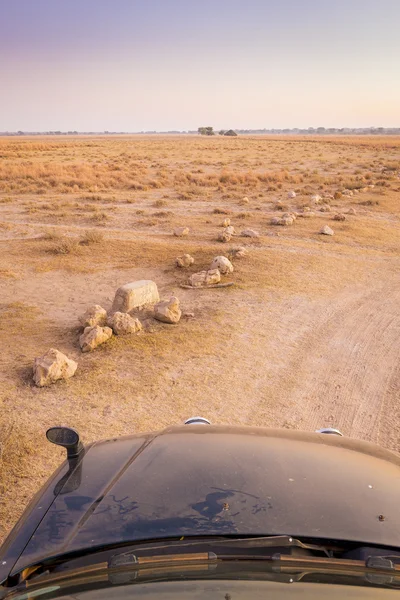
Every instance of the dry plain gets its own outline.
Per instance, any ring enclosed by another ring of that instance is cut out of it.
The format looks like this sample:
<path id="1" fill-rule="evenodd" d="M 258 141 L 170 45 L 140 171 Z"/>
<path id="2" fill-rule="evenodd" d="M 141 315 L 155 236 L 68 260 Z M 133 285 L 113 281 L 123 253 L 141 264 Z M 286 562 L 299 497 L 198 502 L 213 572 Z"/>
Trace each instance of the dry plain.
<path id="1" fill-rule="evenodd" d="M 337 426 L 347 435 L 368 440 L 400 452 L 400 267 L 400 139 L 395 137 L 304 138 L 238 137 L 102 137 L 0 138 L 0 271 L 1 357 L 0 432 L 1 452 L 0 497 L 0 539 L 8 532 L 27 502 L 64 455 L 44 440 L 47 426 L 61 423 L 77 427 L 85 442 L 165 427 L 200 413 L 215 423 L 257 425 L 311 430 L 324 426 Z M 144 326 L 139 334 L 114 338 L 88 355 L 80 353 L 78 317 L 94 302 L 109 310 L 117 287 L 137 279 L 153 279 L 163 299 L 174 293 L 180 298 L 184 316 L 176 326 L 155 322 L 147 310 L 138 314 Z M 236 246 L 246 246 L 249 255 L 234 262 L 234 273 L 224 279 L 236 284 L 226 289 L 193 290 L 180 288 L 190 274 L 208 267 L 215 255 L 227 255 Z M 32 382 L 32 361 L 53 346 L 80 363 L 75 377 L 47 388 L 35 388 Z M 217 241 L 223 219 L 229 217 L 238 234 L 226 245 Z M 271 217 L 294 211 L 300 215 L 290 227 L 271 226 Z M 188 251 L 196 261 L 187 271 L 175 268 L 175 258 Z M 173 237 L 172 230 L 187 225 L 191 231 L 187 238 Z M 259 238 L 242 238 L 239 233 L 248 227 L 260 232 Z M 333 237 L 318 234 L 325 224 L 334 230 Z M 317 194 L 328 200 L 316 204 L 310 197 Z M 345 214 L 345 221 L 332 220 L 336 213 Z M 315 215 L 303 218 L 305 206 Z M 289 189 L 297 191 L 294 199 L 287 198 Z"/>

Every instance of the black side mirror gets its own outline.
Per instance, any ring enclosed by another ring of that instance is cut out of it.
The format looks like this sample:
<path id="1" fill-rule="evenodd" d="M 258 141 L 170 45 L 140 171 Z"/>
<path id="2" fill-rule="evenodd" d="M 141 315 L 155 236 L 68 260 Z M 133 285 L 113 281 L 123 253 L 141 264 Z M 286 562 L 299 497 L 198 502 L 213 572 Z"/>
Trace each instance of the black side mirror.
<path id="1" fill-rule="evenodd" d="M 51 443 L 62 446 L 67 450 L 67 459 L 75 458 L 81 453 L 84 448 L 83 445 L 80 441 L 79 433 L 72 428 L 60 426 L 49 428 L 46 433 L 46 437 Z"/>

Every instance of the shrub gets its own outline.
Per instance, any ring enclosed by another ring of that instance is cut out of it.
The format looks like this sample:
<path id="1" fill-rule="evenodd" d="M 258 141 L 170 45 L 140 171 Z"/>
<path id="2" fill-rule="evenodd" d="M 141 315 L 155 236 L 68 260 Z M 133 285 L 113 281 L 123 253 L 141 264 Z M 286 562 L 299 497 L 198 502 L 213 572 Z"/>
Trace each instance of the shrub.
<path id="1" fill-rule="evenodd" d="M 81 241 L 82 244 L 87 245 L 96 244 L 100 243 L 104 241 L 104 236 L 102 232 L 97 230 L 87 230 L 84 234 L 84 236 Z"/>

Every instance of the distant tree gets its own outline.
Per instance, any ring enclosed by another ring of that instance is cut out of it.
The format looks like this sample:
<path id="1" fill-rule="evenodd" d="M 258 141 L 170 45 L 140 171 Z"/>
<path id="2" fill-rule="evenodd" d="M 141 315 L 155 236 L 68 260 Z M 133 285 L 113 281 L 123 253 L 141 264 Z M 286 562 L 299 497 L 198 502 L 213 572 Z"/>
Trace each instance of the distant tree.
<path id="1" fill-rule="evenodd" d="M 198 133 L 201 135 L 206 135 L 210 136 L 215 135 L 215 132 L 213 131 L 213 127 L 208 126 L 206 127 L 199 127 L 198 129 Z"/>
<path id="2" fill-rule="evenodd" d="M 227 131 L 222 135 L 227 136 L 235 136 L 239 135 L 233 130 L 231 129 Z"/>

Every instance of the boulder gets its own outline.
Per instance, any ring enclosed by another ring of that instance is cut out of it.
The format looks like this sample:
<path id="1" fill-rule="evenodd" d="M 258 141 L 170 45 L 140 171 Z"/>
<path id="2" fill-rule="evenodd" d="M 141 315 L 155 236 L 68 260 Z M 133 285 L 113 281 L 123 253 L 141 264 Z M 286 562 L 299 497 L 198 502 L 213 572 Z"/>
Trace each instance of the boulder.
<path id="1" fill-rule="evenodd" d="M 230 254 L 231 257 L 236 259 L 237 258 L 242 258 L 248 255 L 248 251 L 245 247 L 241 246 L 239 246 L 239 247 L 231 249 Z"/>
<path id="2" fill-rule="evenodd" d="M 154 310 L 154 318 L 160 321 L 171 324 L 175 324 L 179 322 L 181 315 L 180 303 L 178 297 L 172 296 L 168 301 L 164 301 L 159 303 L 155 305 Z"/>
<path id="3" fill-rule="evenodd" d="M 112 329 L 109 327 L 103 327 L 96 326 L 92 327 L 87 327 L 82 334 L 79 339 L 80 346 L 83 352 L 88 352 L 93 350 L 100 345 L 107 341 L 112 335 Z"/>
<path id="4" fill-rule="evenodd" d="M 175 229 L 173 233 L 175 237 L 183 237 L 188 235 L 190 230 L 189 229 L 188 227 L 179 227 Z"/>
<path id="5" fill-rule="evenodd" d="M 141 280 L 126 284 L 120 287 L 116 292 L 111 311 L 112 313 L 117 312 L 128 312 L 135 308 L 156 303 L 160 301 L 157 285 L 152 280 Z"/>
<path id="6" fill-rule="evenodd" d="M 244 237 L 250 237 L 257 238 L 261 235 L 258 232 L 252 229 L 246 229 L 242 231 L 241 234 Z"/>
<path id="7" fill-rule="evenodd" d="M 225 243 L 229 242 L 231 239 L 232 237 L 233 236 L 225 231 L 223 231 L 218 237 L 218 241 Z"/>
<path id="8" fill-rule="evenodd" d="M 325 225 L 325 227 L 324 225 L 320 231 L 320 234 L 329 235 L 331 236 L 334 235 L 334 232 L 329 226 Z"/>
<path id="9" fill-rule="evenodd" d="M 233 226 L 229 226 L 225 228 L 225 233 L 226 233 L 231 236 L 235 234 L 235 228 Z"/>
<path id="10" fill-rule="evenodd" d="M 80 324 L 85 328 L 88 327 L 92 327 L 97 325 L 102 326 L 106 325 L 107 317 L 107 313 L 105 309 L 98 305 L 94 305 L 89 307 L 86 311 L 79 319 Z"/>
<path id="11" fill-rule="evenodd" d="M 220 271 L 217 269 L 214 269 L 205 271 L 207 270 L 192 274 L 189 280 L 189 284 L 193 287 L 202 287 L 219 283 L 221 279 Z"/>
<path id="12" fill-rule="evenodd" d="M 294 190 L 290 190 L 289 192 L 288 190 L 287 197 L 288 199 L 292 199 L 296 197 L 296 192 Z"/>
<path id="13" fill-rule="evenodd" d="M 117 335 L 125 335 L 138 332 L 143 328 L 140 322 L 137 318 L 134 318 L 127 313 L 115 312 L 108 320 L 107 325 L 112 328 L 113 332 Z"/>
<path id="14" fill-rule="evenodd" d="M 222 227 L 226 228 L 230 226 L 231 222 L 230 218 L 226 218 L 221 224 Z"/>
<path id="15" fill-rule="evenodd" d="M 194 258 L 188 254 L 184 254 L 176 259 L 176 266 L 180 268 L 186 268 L 190 266 L 194 263 Z"/>
<path id="16" fill-rule="evenodd" d="M 273 225 L 280 225 L 281 219 L 281 217 L 272 217 L 270 221 L 270 224 Z"/>
<path id="17" fill-rule="evenodd" d="M 340 213 L 338 213 L 334 215 L 333 220 L 338 221 L 345 221 L 346 218 L 344 214 Z"/>
<path id="18" fill-rule="evenodd" d="M 234 268 L 232 264 L 229 259 L 223 256 L 218 256 L 213 259 L 213 260 L 210 267 L 211 270 L 215 269 L 219 270 L 221 274 L 228 274 L 233 272 Z"/>
<path id="19" fill-rule="evenodd" d="M 294 219 L 293 216 L 292 216 L 286 215 L 288 216 L 283 216 L 280 220 L 280 221 L 279 225 L 284 226 L 289 226 L 293 224 L 294 223 Z"/>
<path id="20" fill-rule="evenodd" d="M 44 387 L 56 382 L 58 380 L 64 380 L 68 379 L 74 375 L 78 365 L 74 360 L 68 358 L 67 356 L 56 349 L 50 348 L 43 356 L 35 358 L 33 370 L 33 379 L 35 384 L 39 387 Z"/>

